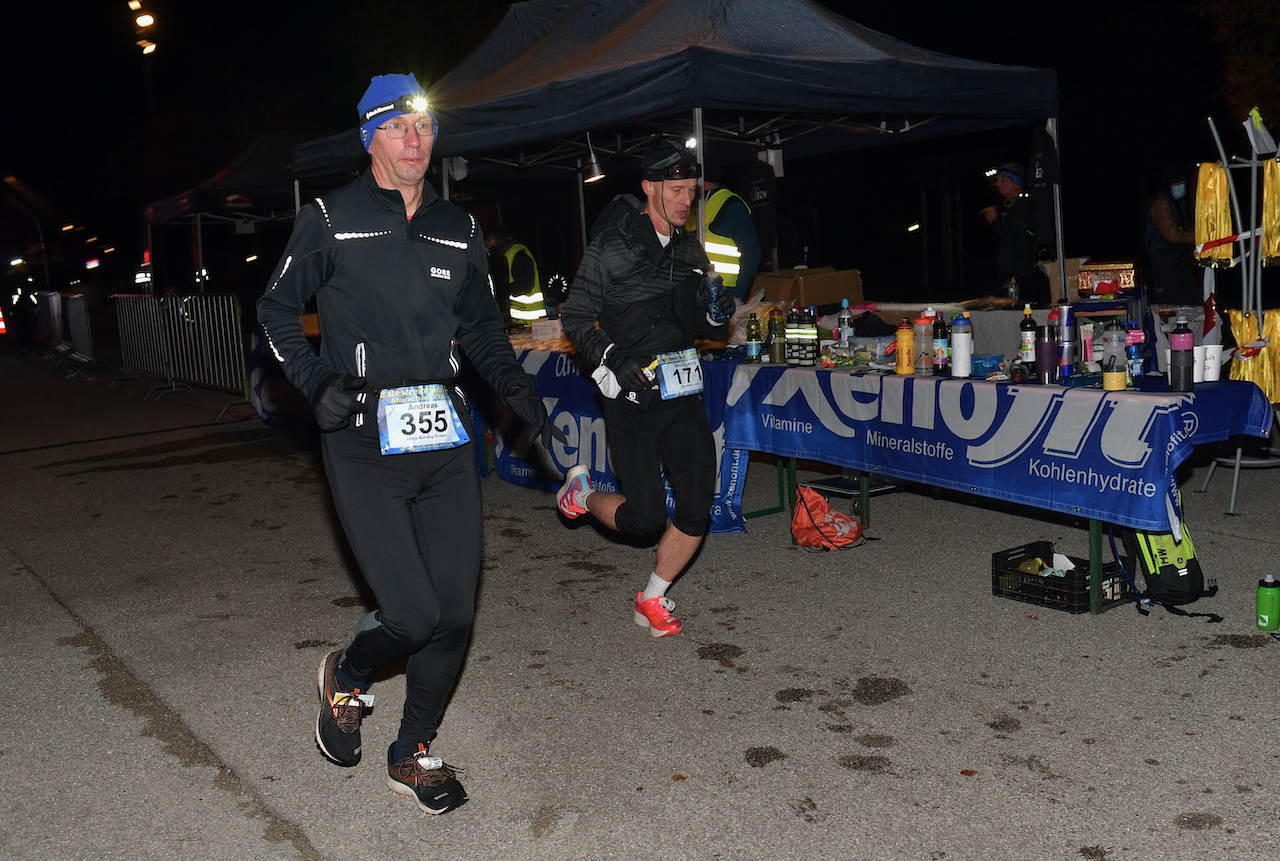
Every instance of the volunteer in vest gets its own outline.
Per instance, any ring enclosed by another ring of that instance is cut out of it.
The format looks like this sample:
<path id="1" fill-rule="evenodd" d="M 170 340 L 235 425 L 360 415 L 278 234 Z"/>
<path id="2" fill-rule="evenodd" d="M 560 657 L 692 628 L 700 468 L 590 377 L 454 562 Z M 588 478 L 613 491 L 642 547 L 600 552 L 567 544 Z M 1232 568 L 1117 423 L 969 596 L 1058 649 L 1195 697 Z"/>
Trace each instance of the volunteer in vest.
<path id="1" fill-rule="evenodd" d="M 701 372 L 694 337 L 723 340 L 736 303 L 724 287 L 708 287 L 709 263 L 695 236 L 683 228 L 696 195 L 701 170 L 692 151 L 666 141 L 647 150 L 642 159 L 643 209 L 628 207 L 589 244 L 561 315 L 564 329 L 604 396 L 604 417 L 612 464 L 622 493 L 592 490 L 586 466 L 573 466 L 556 498 L 560 509 L 570 520 L 588 513 L 610 529 L 636 536 L 659 535 L 654 570 L 636 597 L 633 620 L 656 638 L 679 633 L 682 628 L 666 590 L 692 559 L 707 531 L 716 475 L 715 446 L 701 395 Z M 668 523 L 663 476 L 664 468 L 675 502 L 675 517 Z"/>
<path id="2" fill-rule="evenodd" d="M 476 455 L 465 400 L 455 381 L 460 368 L 459 340 L 473 366 L 546 446 L 552 430 L 533 380 L 515 360 L 488 278 L 485 249 L 474 218 L 438 196 L 424 180 L 438 125 L 413 74 L 375 76 L 358 105 L 361 138 L 372 162 L 359 179 L 304 206 L 257 310 L 271 348 L 289 380 L 312 402 L 334 505 L 362 573 L 380 608 L 361 619 L 344 648 L 325 655 L 316 673 L 320 704 L 314 734 L 321 753 L 340 766 L 355 766 L 362 757 L 361 727 L 372 673 L 380 665 L 407 656 L 405 701 L 399 730 L 387 751 L 388 784 L 394 792 L 413 798 L 427 813 L 442 814 L 468 801 L 455 769 L 428 751 L 469 641 L 481 556 L 481 498 Z M 317 303 L 322 342 L 318 356 L 304 335 L 299 315 L 313 296 Z"/>
<path id="3" fill-rule="evenodd" d="M 496 227 L 485 232 L 485 244 L 494 260 L 491 269 L 496 281 L 500 282 L 505 278 L 505 287 L 497 287 L 500 294 L 505 293 L 507 301 L 500 301 L 512 322 L 519 325 L 530 325 L 534 320 L 546 319 L 547 315 L 541 281 L 534 256 L 526 246 L 515 242 L 513 237 L 505 228 Z"/>
<path id="4" fill-rule="evenodd" d="M 713 268 L 723 279 L 725 286 L 739 301 L 747 298 L 761 259 L 761 247 L 751 216 L 750 208 L 743 198 L 723 186 L 710 182 L 704 182 L 705 227 L 706 231 L 704 248 Z M 698 220 L 696 210 L 691 212 L 685 224 L 686 230 L 696 236 Z"/>

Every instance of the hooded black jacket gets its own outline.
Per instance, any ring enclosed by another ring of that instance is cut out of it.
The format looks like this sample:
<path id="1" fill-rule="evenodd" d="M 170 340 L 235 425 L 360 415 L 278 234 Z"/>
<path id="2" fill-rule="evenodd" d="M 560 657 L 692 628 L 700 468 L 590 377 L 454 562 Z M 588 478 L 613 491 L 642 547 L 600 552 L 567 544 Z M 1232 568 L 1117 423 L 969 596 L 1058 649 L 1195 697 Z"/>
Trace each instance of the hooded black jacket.
<path id="1" fill-rule="evenodd" d="M 467 357 L 496 391 L 505 392 L 511 380 L 524 375 L 507 338 L 488 274 L 486 250 L 474 218 L 440 197 L 425 183 L 422 203 L 409 221 L 400 192 L 378 187 L 369 169 L 361 178 L 301 208 L 291 239 L 257 307 L 270 346 L 289 380 L 310 400 L 318 387 L 332 372 L 347 373 L 378 381 L 453 379 L 460 372 L 459 339 L 464 343 Z M 312 296 L 316 296 L 322 337 L 319 356 L 305 337 L 299 316 Z"/>
<path id="2" fill-rule="evenodd" d="M 711 267 L 696 237 L 676 227 L 669 245 L 660 244 L 649 216 L 629 205 L 589 244 L 560 316 L 567 336 L 591 370 L 599 366 L 606 349 L 612 342 L 635 358 L 647 358 L 661 352 L 692 348 L 697 332 L 713 340 L 724 339 L 728 325 L 710 326 L 705 317 L 703 280 Z"/>

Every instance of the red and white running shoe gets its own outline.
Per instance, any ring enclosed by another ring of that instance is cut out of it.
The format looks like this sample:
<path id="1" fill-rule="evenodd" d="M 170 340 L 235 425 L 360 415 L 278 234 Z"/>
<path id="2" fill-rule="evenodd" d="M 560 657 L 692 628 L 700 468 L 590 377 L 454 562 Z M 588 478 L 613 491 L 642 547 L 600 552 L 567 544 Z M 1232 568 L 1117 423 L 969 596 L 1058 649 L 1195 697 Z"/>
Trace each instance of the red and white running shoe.
<path id="1" fill-rule="evenodd" d="M 636 599 L 634 621 L 639 626 L 649 628 L 651 637 L 662 637 L 679 633 L 682 629 L 681 622 L 671 614 L 675 607 L 675 602 L 664 596 L 658 596 L 642 601 L 643 592 L 639 592 Z"/>

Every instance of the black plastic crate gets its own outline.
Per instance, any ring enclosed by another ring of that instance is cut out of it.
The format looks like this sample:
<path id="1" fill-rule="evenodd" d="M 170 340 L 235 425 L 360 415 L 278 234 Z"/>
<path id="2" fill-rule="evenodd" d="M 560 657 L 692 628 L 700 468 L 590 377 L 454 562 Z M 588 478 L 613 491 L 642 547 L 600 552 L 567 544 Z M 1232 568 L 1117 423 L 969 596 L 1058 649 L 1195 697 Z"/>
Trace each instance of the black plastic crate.
<path id="1" fill-rule="evenodd" d="M 1053 543 L 1046 541 L 1038 541 L 992 554 L 992 594 L 1076 614 L 1090 612 L 1090 582 L 1088 561 L 1068 556 L 1075 567 L 1061 577 L 1026 573 L 1017 569 L 1022 563 L 1039 558 L 1051 565 L 1054 552 Z M 1134 594 L 1116 561 L 1102 565 L 1102 600 L 1104 605 L 1131 599 Z"/>

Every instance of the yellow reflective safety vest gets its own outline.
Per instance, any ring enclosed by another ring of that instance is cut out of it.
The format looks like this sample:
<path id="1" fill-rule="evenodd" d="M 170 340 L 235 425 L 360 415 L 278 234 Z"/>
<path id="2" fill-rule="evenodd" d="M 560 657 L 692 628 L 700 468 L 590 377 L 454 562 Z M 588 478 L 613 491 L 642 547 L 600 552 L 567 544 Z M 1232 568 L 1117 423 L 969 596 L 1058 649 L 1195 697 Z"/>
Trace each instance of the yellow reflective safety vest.
<path id="1" fill-rule="evenodd" d="M 513 292 L 510 298 L 510 316 L 513 321 L 527 322 L 546 318 L 547 314 L 539 275 L 535 258 L 527 247 L 513 242 L 504 253 L 508 269 L 508 281 L 511 283 L 515 258 L 520 253 L 526 254 L 533 266 L 533 281 L 527 293 L 518 295 Z"/>
<path id="2" fill-rule="evenodd" d="M 744 199 L 724 186 L 716 186 L 705 199 L 705 221 L 706 225 L 705 252 L 715 271 L 721 275 L 725 286 L 729 288 L 735 287 L 740 273 L 740 261 L 741 253 L 733 239 L 715 232 L 718 217 L 726 204 L 735 199 L 741 201 L 749 214 L 750 208 Z M 691 212 L 686 224 L 686 229 L 691 233 L 697 233 L 697 219 L 696 212 Z"/>

